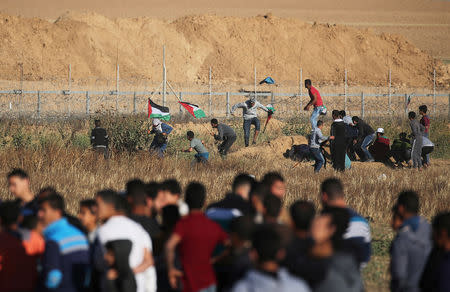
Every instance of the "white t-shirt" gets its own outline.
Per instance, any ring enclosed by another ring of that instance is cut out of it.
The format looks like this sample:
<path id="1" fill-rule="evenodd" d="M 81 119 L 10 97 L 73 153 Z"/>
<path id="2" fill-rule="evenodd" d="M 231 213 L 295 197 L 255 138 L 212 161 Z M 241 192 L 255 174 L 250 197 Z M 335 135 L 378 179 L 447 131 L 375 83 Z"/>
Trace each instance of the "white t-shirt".
<path id="1" fill-rule="evenodd" d="M 129 262 L 132 269 L 141 264 L 144 258 L 144 249 L 146 249 L 150 252 L 152 252 L 152 242 L 150 237 L 146 231 L 139 224 L 124 216 L 113 216 L 104 224 L 98 228 L 98 237 L 101 244 L 104 245 L 109 241 L 118 240 L 130 240 L 132 243 L 132 247 L 129 258 Z M 146 292 L 155 290 L 151 289 L 149 291 L 148 287 L 153 287 L 156 291 L 156 276 L 155 267 L 153 266 L 143 272 L 135 275 L 137 286 L 137 292 Z"/>

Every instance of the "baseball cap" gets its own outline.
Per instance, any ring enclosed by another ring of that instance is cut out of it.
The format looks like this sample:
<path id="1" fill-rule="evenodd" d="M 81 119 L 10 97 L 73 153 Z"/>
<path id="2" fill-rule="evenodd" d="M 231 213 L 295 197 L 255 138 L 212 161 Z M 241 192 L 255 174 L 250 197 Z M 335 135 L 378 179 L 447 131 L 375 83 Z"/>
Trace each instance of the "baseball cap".
<path id="1" fill-rule="evenodd" d="M 384 129 L 382 128 L 378 128 L 376 132 L 379 133 L 385 134 L 384 133 Z"/>

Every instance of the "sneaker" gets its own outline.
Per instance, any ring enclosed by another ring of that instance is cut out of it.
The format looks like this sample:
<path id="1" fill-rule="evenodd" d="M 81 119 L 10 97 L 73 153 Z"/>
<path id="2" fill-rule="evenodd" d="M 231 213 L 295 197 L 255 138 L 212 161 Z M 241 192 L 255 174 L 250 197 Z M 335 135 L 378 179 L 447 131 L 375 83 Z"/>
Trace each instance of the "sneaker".
<path id="1" fill-rule="evenodd" d="M 365 161 L 367 162 L 374 162 L 376 160 L 372 159 L 368 159 L 368 160 Z"/>

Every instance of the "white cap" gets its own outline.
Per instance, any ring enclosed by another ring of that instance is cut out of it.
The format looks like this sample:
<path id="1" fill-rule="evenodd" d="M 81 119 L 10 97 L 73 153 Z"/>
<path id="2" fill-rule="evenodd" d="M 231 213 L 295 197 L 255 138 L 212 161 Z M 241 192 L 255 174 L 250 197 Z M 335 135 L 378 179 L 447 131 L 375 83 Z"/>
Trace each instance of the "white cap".
<path id="1" fill-rule="evenodd" d="M 384 133 L 384 129 L 382 128 L 378 128 L 376 132 L 379 133 L 385 134 Z"/>
<path id="2" fill-rule="evenodd" d="M 153 126 L 157 126 L 161 124 L 161 120 L 156 118 L 154 119 L 153 120 Z"/>

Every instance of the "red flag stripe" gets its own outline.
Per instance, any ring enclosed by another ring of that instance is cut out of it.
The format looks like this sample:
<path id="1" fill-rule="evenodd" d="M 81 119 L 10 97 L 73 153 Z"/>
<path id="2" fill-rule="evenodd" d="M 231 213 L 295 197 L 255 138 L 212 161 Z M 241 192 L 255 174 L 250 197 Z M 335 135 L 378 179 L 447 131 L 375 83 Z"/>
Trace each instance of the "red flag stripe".
<path id="1" fill-rule="evenodd" d="M 188 104 L 183 102 L 179 102 L 190 114 L 196 118 L 194 112 L 193 107 Z"/>

